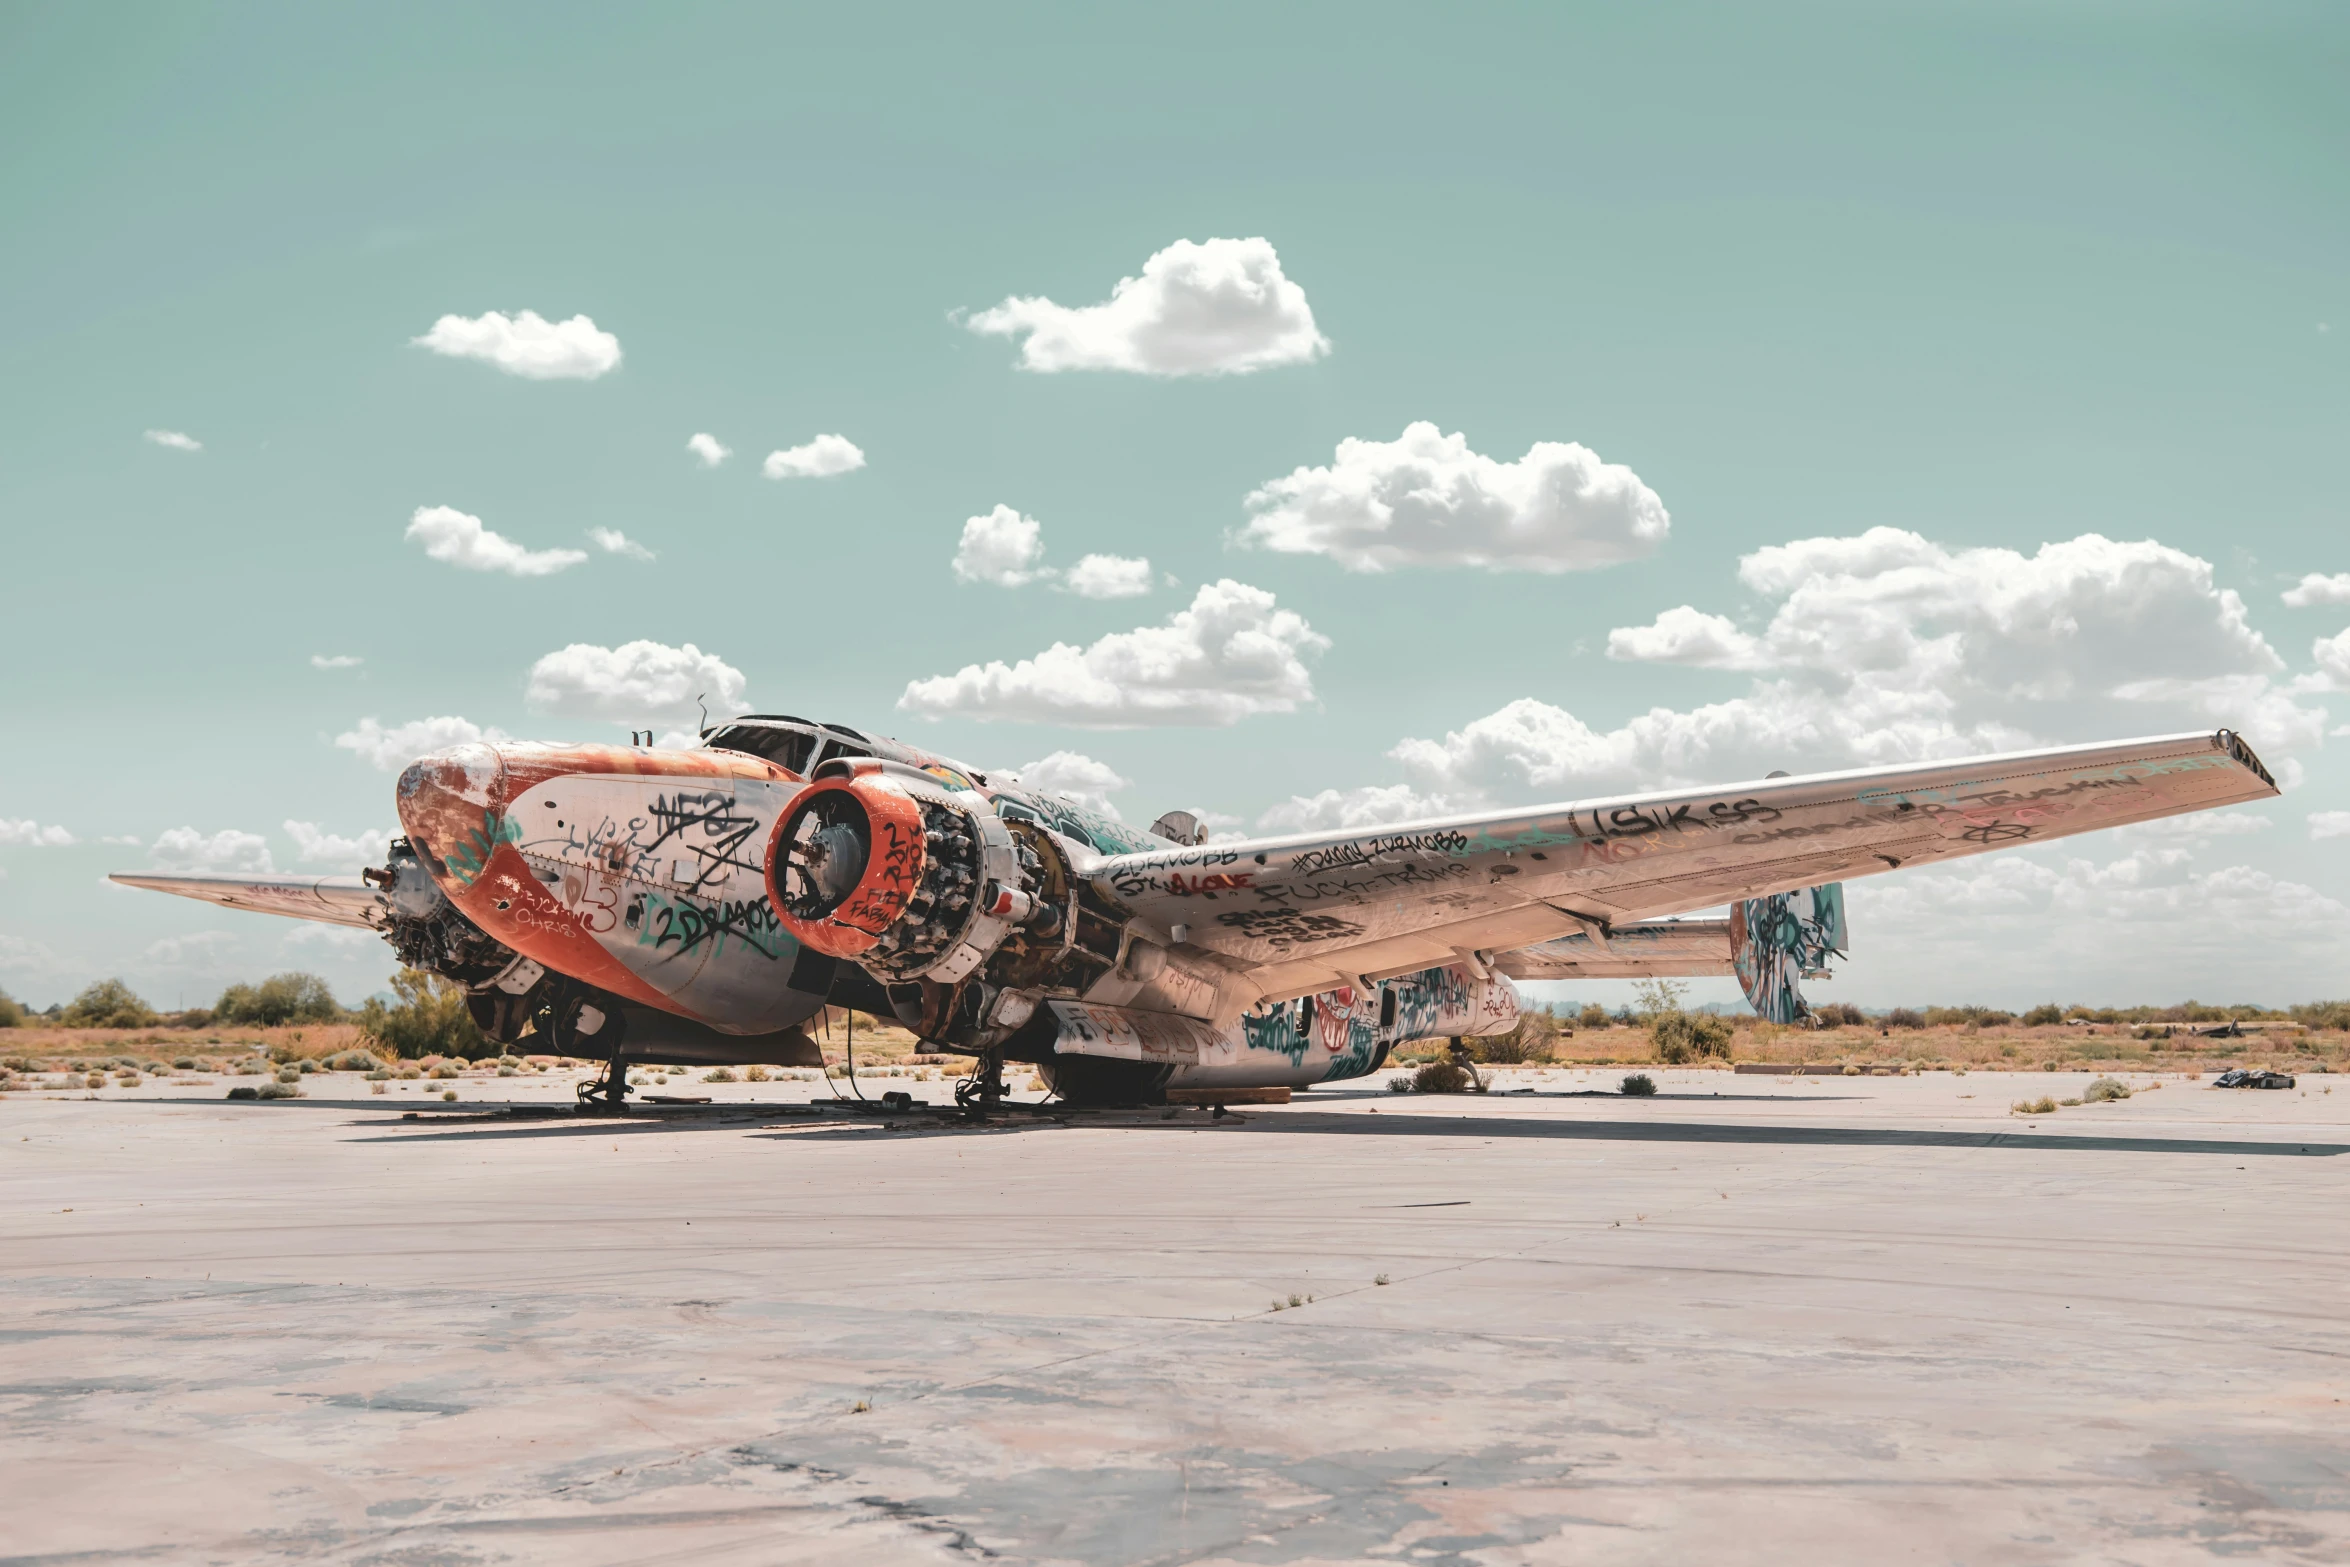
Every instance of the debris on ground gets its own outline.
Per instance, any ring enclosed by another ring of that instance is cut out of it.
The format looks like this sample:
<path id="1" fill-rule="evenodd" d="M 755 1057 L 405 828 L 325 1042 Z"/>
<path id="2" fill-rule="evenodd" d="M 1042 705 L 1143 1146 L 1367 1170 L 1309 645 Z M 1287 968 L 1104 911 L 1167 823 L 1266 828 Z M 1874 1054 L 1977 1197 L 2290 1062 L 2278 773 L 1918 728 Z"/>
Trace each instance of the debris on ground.
<path id="1" fill-rule="evenodd" d="M 2213 1088 L 2292 1089 L 2297 1081 L 2292 1075 L 2271 1070 L 2238 1068 L 2223 1072 L 2213 1080 Z"/>

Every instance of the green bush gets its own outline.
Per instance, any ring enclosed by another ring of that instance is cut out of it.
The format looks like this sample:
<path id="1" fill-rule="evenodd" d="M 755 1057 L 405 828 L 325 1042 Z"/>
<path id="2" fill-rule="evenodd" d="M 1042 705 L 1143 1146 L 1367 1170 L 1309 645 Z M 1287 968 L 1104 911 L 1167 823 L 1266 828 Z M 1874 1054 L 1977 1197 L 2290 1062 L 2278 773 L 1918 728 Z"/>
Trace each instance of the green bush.
<path id="1" fill-rule="evenodd" d="M 1450 1060 L 1438 1060 L 1421 1067 L 1413 1074 L 1412 1087 L 1418 1093 L 1459 1093 L 1471 1091 L 1472 1076 L 1464 1067 Z"/>
<path id="2" fill-rule="evenodd" d="M 154 1010 L 118 977 L 95 982 L 85 988 L 62 1010 L 59 1020 L 62 1026 L 73 1028 L 133 1028 L 154 1026 L 158 1018 Z"/>
<path id="3" fill-rule="evenodd" d="M 1585 1005 L 1577 1017 L 1577 1026 L 1585 1029 L 1596 1030 L 1605 1029 L 1611 1025 L 1612 1020 L 1604 1007 L 1594 1001 Z"/>
<path id="4" fill-rule="evenodd" d="M 1620 1091 L 1623 1095 L 1638 1097 L 1655 1095 L 1656 1086 L 1652 1078 L 1642 1072 L 1626 1075 L 1620 1086 Z"/>
<path id="5" fill-rule="evenodd" d="M 2065 1009 L 2053 1003 L 2046 1003 L 2032 1008 L 2025 1012 L 2019 1020 L 2023 1026 L 2031 1027 L 2056 1025 L 2062 1023 L 2067 1015 Z"/>
<path id="6" fill-rule="evenodd" d="M 498 1054 L 501 1049 L 476 1027 L 466 1007 L 466 991 L 455 983 L 421 970 L 403 969 L 390 982 L 399 1000 L 394 1006 L 372 997 L 362 1007 L 359 1022 L 362 1036 L 382 1046 L 398 1059 L 416 1059 L 436 1055 L 477 1059 Z"/>
<path id="7" fill-rule="evenodd" d="M 4 991 L 0 989 L 0 1028 L 16 1028 L 24 1025 L 26 1015 L 24 1008 Z"/>
<path id="8" fill-rule="evenodd" d="M 1887 1013 L 1881 1021 L 1887 1029 L 1917 1030 L 1926 1027 L 1925 1019 L 1914 1010 L 1903 1007 L 1896 1007 Z"/>
<path id="9" fill-rule="evenodd" d="M 2100 1077 L 2084 1089 L 2082 1097 L 2085 1102 L 2117 1101 L 2131 1097 L 2132 1091 L 2128 1086 L 2117 1080 L 2109 1077 Z"/>
<path id="10" fill-rule="evenodd" d="M 2337 1000 L 2296 1005 L 2289 1009 L 2292 1018 L 2313 1029 L 2350 1030 L 2350 1001 Z"/>
<path id="11" fill-rule="evenodd" d="M 1482 1064 L 1516 1065 L 1552 1059 L 1558 1032 L 1558 1022 L 1547 1012 L 1531 1011 L 1522 1014 L 1516 1026 L 1508 1033 L 1475 1038 L 1468 1041 L 1475 1060 Z"/>
<path id="12" fill-rule="evenodd" d="M 229 986 L 213 1009 L 210 1021 L 227 1026 L 277 1026 L 338 1020 L 344 1015 L 325 980 L 311 973 L 289 972 L 270 977 L 257 986 L 242 984 Z"/>
<path id="13" fill-rule="evenodd" d="M 1708 1057 L 1729 1059 L 1733 1030 L 1728 1022 L 1712 1014 L 1694 1014 L 1672 1011 L 1656 1015 L 1650 1025 L 1651 1038 L 1661 1062 L 1677 1066 Z"/>

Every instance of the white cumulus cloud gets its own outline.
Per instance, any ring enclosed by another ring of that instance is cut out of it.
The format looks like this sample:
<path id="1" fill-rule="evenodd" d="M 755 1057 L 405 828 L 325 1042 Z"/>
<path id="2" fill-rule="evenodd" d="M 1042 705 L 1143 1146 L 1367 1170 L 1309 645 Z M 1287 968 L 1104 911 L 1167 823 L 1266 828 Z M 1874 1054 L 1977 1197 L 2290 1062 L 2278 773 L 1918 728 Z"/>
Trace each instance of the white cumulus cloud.
<path id="1" fill-rule="evenodd" d="M 819 434 L 806 444 L 771 452 L 764 461 L 763 472 L 768 479 L 831 477 L 861 469 L 866 465 L 866 455 L 852 442 L 839 434 Z"/>
<path id="2" fill-rule="evenodd" d="M 713 719 L 742 711 L 746 679 L 742 672 L 689 643 L 677 648 L 646 639 L 611 648 L 577 642 L 539 658 L 530 671 L 525 699 L 538 710 L 565 717 L 629 721 L 689 723 L 699 718 L 698 698 L 705 698 Z"/>
<path id="3" fill-rule="evenodd" d="M 225 828 L 208 836 L 191 827 L 179 827 L 161 833 L 150 848 L 150 858 L 156 868 L 169 871 L 213 872 L 264 874 L 274 869 L 266 839 L 258 834 Z"/>
<path id="4" fill-rule="evenodd" d="M 2309 813 L 2307 818 L 2310 837 L 2315 841 L 2350 836 L 2350 811 L 2321 811 Z"/>
<path id="5" fill-rule="evenodd" d="M 372 717 L 364 718 L 351 730 L 337 736 L 333 743 L 382 771 L 397 772 L 418 757 L 458 745 L 481 742 L 498 743 L 512 738 L 496 728 L 485 728 L 454 714 L 424 718 L 387 728 Z"/>
<path id="6" fill-rule="evenodd" d="M 690 436 L 686 444 L 688 450 L 698 457 L 705 467 L 714 468 L 723 463 L 731 454 L 731 450 L 723 445 L 710 433 L 698 432 Z"/>
<path id="7" fill-rule="evenodd" d="M 2271 818 L 2252 810 L 2199 811 L 2189 815 L 2161 818 L 2116 829 L 2116 836 L 2125 839 L 2146 839 L 2160 842 L 2185 843 L 2198 848 L 2217 838 L 2238 837 L 2265 831 L 2275 825 Z"/>
<path id="8" fill-rule="evenodd" d="M 1088 554 L 1066 573 L 1065 585 L 1070 592 L 1089 599 L 1105 600 L 1147 595 L 1152 588 L 1152 569 L 1149 559 L 1101 554 Z"/>
<path id="9" fill-rule="evenodd" d="M 411 342 L 443 356 L 484 361 L 507 373 L 529 379 L 596 379 L 616 368 L 622 359 L 621 345 L 615 335 L 601 330 L 583 313 L 561 322 L 550 322 L 528 309 L 510 317 L 494 310 L 474 319 L 451 314 L 440 317 L 429 331 Z"/>
<path id="10" fill-rule="evenodd" d="M 354 655 L 334 655 L 312 654 L 309 661 L 314 668 L 322 670 L 333 670 L 357 667 L 364 661 L 361 657 Z"/>
<path id="11" fill-rule="evenodd" d="M 1052 574 L 1042 566 L 1044 551 L 1039 522 L 999 503 L 988 513 L 967 518 L 951 565 L 957 580 L 1014 588 Z"/>
<path id="12" fill-rule="evenodd" d="M 1708 668 L 1746 670 L 1768 667 L 1769 657 L 1756 639 L 1739 630 L 1729 618 L 1698 611 L 1688 605 L 1663 611 L 1650 626 L 1617 628 L 1608 633 L 1608 657 L 1622 660 L 1676 663 Z"/>
<path id="13" fill-rule="evenodd" d="M 531 550 L 485 527 L 479 518 L 445 506 L 418 507 L 404 536 L 422 543 L 429 558 L 470 570 L 503 572 L 518 577 L 545 576 L 587 561 L 587 553 L 573 549 Z"/>
<path id="14" fill-rule="evenodd" d="M 967 326 L 978 334 L 1022 336 L 1020 367 L 1030 371 L 1113 370 L 1165 376 L 1242 374 L 1274 366 L 1309 362 L 1331 350 L 1317 327 L 1303 288 L 1285 276 L 1273 245 L 1262 237 L 1176 242 L 1146 260 L 1140 277 L 1120 279 L 1107 302 L 1072 309 L 1041 297 L 1013 297 L 968 319 Z"/>
<path id="15" fill-rule="evenodd" d="M 2223 724 L 2276 751 L 2319 743 L 2325 716 L 2273 681 L 2283 662 L 2247 621 L 2241 597 L 2215 585 L 2210 563 L 2152 541 L 2120 543 L 2092 534 L 2045 545 L 2031 557 L 2006 549 L 1948 550 L 1915 534 L 1882 527 L 1856 537 L 1813 539 L 1758 550 L 1741 560 L 1738 579 L 1750 592 L 1779 601 L 1759 634 L 1686 607 L 1610 637 L 1613 657 L 1673 659 L 1755 674 L 1747 694 L 1686 710 L 1658 707 L 1605 730 L 1544 701 L 1523 697 L 1438 739 L 1407 739 L 1392 752 L 1422 790 L 1462 799 L 1555 797 L 1602 788 L 1654 787 L 1758 777 L 1776 768 L 1805 773 Z M 2272 769 L 2290 782 L 2299 764 L 2271 752 Z"/>
<path id="16" fill-rule="evenodd" d="M 2104 863 L 2051 847 L 1910 870 L 1848 884 L 1854 934 L 1857 970 L 1865 962 L 1880 985 L 1923 1000 L 1973 1000 L 1988 992 L 2069 1000 L 2100 994 L 2112 999 L 2306 991 L 2310 965 L 2338 952 L 2350 931 L 2350 908 L 2313 887 L 2242 864 L 2201 871 L 2183 850 L 2143 849 Z"/>
<path id="17" fill-rule="evenodd" d="M 606 552 L 649 562 L 657 558 L 652 550 L 629 538 L 623 531 L 604 527 L 595 527 L 588 530 L 589 536 L 598 547 Z"/>
<path id="18" fill-rule="evenodd" d="M 2350 629 L 2331 637 L 2317 639 L 2312 646 L 2312 658 L 2317 668 L 2314 676 L 2303 677 L 2302 685 L 2308 689 L 2350 691 Z"/>
<path id="19" fill-rule="evenodd" d="M 908 684 L 897 706 L 929 716 L 1047 722 L 1102 728 L 1171 724 L 1228 724 L 1253 714 L 1291 711 L 1314 696 L 1306 661 L 1330 646 L 1298 613 L 1278 608 L 1273 593 L 1226 578 L 1200 588 L 1190 606 L 1171 615 L 1164 625 L 1107 635 L 1085 648 L 1061 643 L 1014 665 L 996 661 Z"/>
<path id="20" fill-rule="evenodd" d="M 388 831 L 365 831 L 347 836 L 326 832 L 314 823 L 289 819 L 282 824 L 286 833 L 296 843 L 298 860 L 305 864 L 325 866 L 340 870 L 354 870 L 383 858 L 391 836 Z"/>
<path id="21" fill-rule="evenodd" d="M 2305 575 L 2295 587 L 2284 591 L 2281 596 L 2283 602 L 2290 607 L 2303 607 L 2350 604 L 2350 573 L 2328 574 L 2310 573 Z"/>
<path id="22" fill-rule="evenodd" d="M 183 432 L 159 429 L 150 429 L 144 432 L 144 439 L 153 444 L 167 448 L 187 452 L 196 452 L 202 450 L 202 442 Z"/>
<path id="23" fill-rule="evenodd" d="M 1245 502 L 1255 514 L 1238 535 L 1241 543 L 1285 552 L 1327 555 L 1352 571 L 1385 571 L 1401 566 L 1469 566 L 1554 573 L 1616 564 L 1652 554 L 1669 533 L 1669 517 L 1660 499 L 1629 467 L 1605 462 L 1579 443 L 1537 442 L 1516 462 L 1503 462 L 1471 451 L 1464 434 L 1443 434 L 1434 423 L 1418 421 L 1393 442 L 1342 439 L 1331 466 L 1299 468 L 1256 489 Z"/>
<path id="24" fill-rule="evenodd" d="M 239 945 L 236 933 L 215 930 L 163 938 L 148 945 L 142 955 L 151 965 L 166 969 L 209 968 L 220 962 L 228 951 Z M 365 935 L 373 936 L 374 932 L 359 932 Z"/>
<path id="25" fill-rule="evenodd" d="M 1457 808 L 1443 796 L 1422 794 L 1407 784 L 1360 787 L 1348 790 L 1326 789 L 1312 796 L 1296 796 L 1265 811 L 1258 820 L 1259 830 L 1275 834 L 1317 831 L 1347 831 L 1451 814 Z"/>
<path id="26" fill-rule="evenodd" d="M 0 818 L 0 845 L 27 846 L 70 846 L 78 841 L 71 832 L 59 825 L 43 825 L 33 820 Z"/>
<path id="27" fill-rule="evenodd" d="M 1131 781 L 1117 773 L 1113 768 L 1084 754 L 1060 749 L 1012 771 L 1012 779 L 1031 788 L 1058 795 L 1118 820 L 1122 818 L 1108 796 L 1131 786 Z"/>

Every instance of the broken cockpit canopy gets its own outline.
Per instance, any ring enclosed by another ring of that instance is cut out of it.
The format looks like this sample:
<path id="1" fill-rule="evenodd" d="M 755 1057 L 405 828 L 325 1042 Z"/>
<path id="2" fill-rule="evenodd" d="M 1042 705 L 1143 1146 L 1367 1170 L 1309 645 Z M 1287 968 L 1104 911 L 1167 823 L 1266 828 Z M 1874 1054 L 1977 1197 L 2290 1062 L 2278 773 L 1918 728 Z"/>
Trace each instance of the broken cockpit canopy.
<path id="1" fill-rule="evenodd" d="M 804 778 L 820 763 L 840 757 L 869 757 L 877 754 L 869 737 L 846 727 L 820 724 L 792 716 L 750 714 L 710 730 L 705 737 L 706 745 L 760 757 Z"/>

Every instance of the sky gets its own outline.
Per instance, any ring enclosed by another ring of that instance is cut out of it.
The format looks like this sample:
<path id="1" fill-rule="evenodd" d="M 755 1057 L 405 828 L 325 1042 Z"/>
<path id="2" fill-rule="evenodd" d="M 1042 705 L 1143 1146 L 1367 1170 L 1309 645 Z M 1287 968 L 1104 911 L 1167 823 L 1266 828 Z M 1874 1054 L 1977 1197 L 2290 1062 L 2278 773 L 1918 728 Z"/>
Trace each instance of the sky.
<path id="1" fill-rule="evenodd" d="M 380 853 L 405 757 L 468 736 L 690 739 L 702 707 L 816 716 L 1098 795 L 1135 823 L 1181 806 L 1244 833 L 2224 726 L 2246 733 L 2288 790 L 2265 805 L 1852 884 L 1853 957 L 1820 997 L 1866 1004 L 2303 1000 L 2350 991 L 2350 94 L 2350 12 L 2315 4 L 992 7 L 16 5 L 0 8 L 0 718 L 0 987 L 38 1006 L 117 973 L 166 1007 L 289 967 L 320 972 L 353 1001 L 391 972 L 381 943 L 110 887 L 104 872 L 160 867 L 345 873 Z"/>

